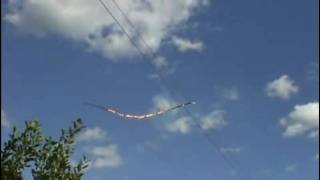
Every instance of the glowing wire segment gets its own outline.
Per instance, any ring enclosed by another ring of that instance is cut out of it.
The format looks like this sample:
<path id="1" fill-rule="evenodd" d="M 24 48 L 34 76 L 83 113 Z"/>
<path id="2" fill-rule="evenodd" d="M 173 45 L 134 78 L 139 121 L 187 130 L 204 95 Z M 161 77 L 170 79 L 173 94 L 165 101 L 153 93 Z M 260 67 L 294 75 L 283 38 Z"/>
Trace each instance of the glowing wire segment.
<path id="1" fill-rule="evenodd" d="M 95 104 L 89 103 L 84 103 L 87 105 L 98 108 L 102 110 L 106 111 L 121 117 L 131 119 L 135 119 L 139 120 L 143 119 L 150 118 L 161 115 L 170 111 L 172 111 L 176 109 L 186 107 L 184 106 L 195 104 L 195 102 L 191 101 L 192 102 L 187 102 L 167 109 L 158 111 L 156 112 L 144 114 L 139 115 L 131 114 L 122 113 L 114 109 L 110 108 Z"/>

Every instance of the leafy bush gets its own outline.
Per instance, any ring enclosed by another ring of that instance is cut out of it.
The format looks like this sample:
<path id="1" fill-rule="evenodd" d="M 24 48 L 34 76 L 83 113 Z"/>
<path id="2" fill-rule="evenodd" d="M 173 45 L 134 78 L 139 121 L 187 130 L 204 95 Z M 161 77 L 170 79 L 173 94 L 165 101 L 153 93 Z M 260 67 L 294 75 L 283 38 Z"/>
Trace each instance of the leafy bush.
<path id="1" fill-rule="evenodd" d="M 25 123 L 25 128 L 23 132 L 19 132 L 16 127 L 13 127 L 12 133 L 8 141 L 4 143 L 3 148 L 1 148 L 1 179 L 6 180 L 22 180 L 22 173 L 26 168 L 31 167 L 32 175 L 34 179 L 39 180 L 79 180 L 83 175 L 84 170 L 88 167 L 88 161 L 85 156 L 80 161 L 78 164 L 74 165 L 70 162 L 70 156 L 73 154 L 74 150 L 72 146 L 75 142 L 76 136 L 84 127 L 80 118 L 79 120 L 74 121 L 72 127 L 66 130 L 62 129 L 60 138 L 56 141 L 51 137 L 46 137 L 43 135 L 39 121 L 31 121 Z"/>

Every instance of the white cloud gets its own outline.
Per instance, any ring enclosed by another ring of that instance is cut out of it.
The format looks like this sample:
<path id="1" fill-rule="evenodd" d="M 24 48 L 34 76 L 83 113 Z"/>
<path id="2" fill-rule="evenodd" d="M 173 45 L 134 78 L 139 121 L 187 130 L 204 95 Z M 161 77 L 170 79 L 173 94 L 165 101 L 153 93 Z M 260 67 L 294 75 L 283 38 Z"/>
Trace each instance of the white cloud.
<path id="1" fill-rule="evenodd" d="M 266 88 L 267 94 L 268 96 L 273 97 L 278 97 L 284 99 L 289 99 L 292 95 L 297 93 L 299 89 L 298 86 L 295 85 L 293 80 L 290 79 L 288 75 L 282 75 L 280 78 L 276 79 L 273 81 L 268 83 Z"/>
<path id="2" fill-rule="evenodd" d="M 179 118 L 171 123 L 167 124 L 166 129 L 167 130 L 170 132 L 177 133 L 186 134 L 190 133 L 192 129 L 191 118 L 187 117 L 182 117 L 180 118 Z"/>
<path id="3" fill-rule="evenodd" d="M 106 57 L 116 60 L 120 58 L 127 58 L 137 54 L 136 50 L 132 46 L 127 38 L 113 20 L 106 12 L 98 1 L 78 0 L 65 0 L 61 1 L 53 0 L 8 0 L 9 13 L 4 15 L 4 19 L 12 24 L 18 29 L 23 32 L 30 33 L 37 36 L 45 36 L 50 34 L 59 35 L 68 39 L 85 44 L 90 51 L 96 51 L 101 53 Z M 148 0 L 117 0 L 119 5 L 136 27 L 139 33 L 143 36 L 145 40 L 154 50 L 158 50 L 164 39 L 169 38 L 174 34 L 173 30 L 182 25 L 186 24 L 190 17 L 195 14 L 197 10 L 210 4 L 208 0 L 164 0 L 160 1 Z M 120 12 L 111 1 L 104 1 L 106 4 L 131 35 L 135 31 L 128 25 Z M 145 51 L 143 43 L 135 35 L 134 39 L 139 46 Z"/>
<path id="4" fill-rule="evenodd" d="M 295 106 L 293 111 L 292 111 L 285 117 L 280 120 L 281 125 L 286 128 L 285 132 L 282 134 L 286 137 L 291 137 L 299 135 L 302 135 L 306 133 L 309 133 L 309 137 L 318 137 L 319 133 L 319 102 L 311 102 L 309 103 Z"/>
<path id="5" fill-rule="evenodd" d="M 182 51 L 183 52 L 190 50 L 199 51 L 201 51 L 203 48 L 204 47 L 203 42 L 199 41 L 196 41 L 192 42 L 192 41 L 188 39 L 182 38 L 175 36 L 173 36 L 172 39 L 173 44 L 178 48 L 178 50 Z"/>
<path id="6" fill-rule="evenodd" d="M 164 124 L 161 125 L 161 128 L 169 132 L 173 133 L 177 133 L 186 134 L 191 133 L 194 127 L 193 121 L 192 117 L 186 116 L 179 116 L 178 112 L 179 108 L 178 110 L 168 112 L 170 113 L 170 121 L 163 121 Z M 206 114 L 198 114 L 196 115 L 199 120 L 199 124 L 204 131 L 215 129 L 219 129 L 224 127 L 228 124 L 226 120 L 225 119 L 225 111 L 219 110 L 212 110 L 210 113 Z M 159 95 L 154 96 L 153 101 L 153 106 L 152 111 L 155 111 L 168 109 L 175 106 L 179 104 L 169 97 L 165 95 L 161 94 Z M 183 111 L 181 108 L 180 110 Z"/>
<path id="7" fill-rule="evenodd" d="M 119 154 L 117 145 L 111 144 L 112 145 L 102 146 L 96 146 L 91 148 L 90 153 L 95 156 L 95 160 L 94 158 L 90 163 L 90 168 L 114 168 L 118 167 L 123 164 L 123 160 L 120 154 Z"/>
<path id="8" fill-rule="evenodd" d="M 110 144 L 103 146 L 98 146 L 88 144 L 84 146 L 84 149 L 91 155 L 89 165 L 89 169 L 102 168 L 114 168 L 118 167 L 123 164 L 123 160 L 118 150 L 118 148 L 116 144 Z M 102 129 L 98 127 L 94 127 L 96 128 L 89 128 L 79 135 L 78 140 L 81 142 L 95 142 L 105 140 L 109 140 L 107 136 L 107 132 Z"/>
<path id="9" fill-rule="evenodd" d="M 7 118 L 6 112 L 2 109 L 1 110 L 1 127 L 9 128 L 11 125 Z"/>
<path id="10" fill-rule="evenodd" d="M 296 171 L 297 167 L 297 165 L 295 164 L 287 164 L 285 167 L 285 171 L 288 172 L 292 172 Z"/>
<path id="11" fill-rule="evenodd" d="M 79 141 L 86 141 L 90 142 L 94 141 L 98 141 L 106 139 L 107 135 L 107 132 L 102 129 L 98 127 L 94 127 L 96 128 L 91 128 L 91 129 L 89 128 L 84 131 L 79 135 L 78 140 Z"/>
<path id="12" fill-rule="evenodd" d="M 220 148 L 220 151 L 223 153 L 240 153 L 242 150 L 242 148 L 238 147 L 224 147 Z"/>
<path id="13" fill-rule="evenodd" d="M 179 133 L 186 134 L 190 132 L 192 127 L 191 126 L 191 118 L 187 117 L 178 117 L 177 114 L 177 110 L 170 112 L 171 116 L 170 117 L 176 120 L 168 122 L 161 126 L 162 128 L 163 129 L 169 132 L 175 133 Z M 154 96 L 153 101 L 153 107 L 152 111 L 155 111 L 168 109 L 177 105 L 179 104 L 168 96 L 161 94 L 159 95 Z"/>
<path id="14" fill-rule="evenodd" d="M 152 60 L 152 62 L 154 66 L 162 76 L 165 76 L 173 74 L 175 71 L 175 66 L 173 64 L 169 63 L 167 59 L 166 58 L 162 56 L 159 56 Z M 159 78 L 159 77 L 158 73 L 153 73 L 148 75 L 148 78 L 153 79 Z"/>
<path id="15" fill-rule="evenodd" d="M 319 159 L 319 153 L 314 156 L 314 160 L 318 161 Z"/>
<path id="16" fill-rule="evenodd" d="M 204 130 L 205 131 L 214 129 L 218 129 L 222 128 L 227 125 L 227 123 L 224 118 L 225 112 L 220 110 L 215 110 L 207 114 L 199 117 L 200 121 L 200 125 L 203 131 Z M 191 132 L 194 127 L 192 121 L 193 123 L 192 118 L 187 116 L 183 116 L 167 124 L 166 123 L 165 129 L 170 132 L 175 133 L 187 134 Z"/>
<path id="17" fill-rule="evenodd" d="M 153 97 L 152 101 L 153 101 L 154 110 L 163 110 L 168 109 L 172 107 L 177 105 L 178 103 L 174 101 L 174 100 L 169 97 L 165 95 L 164 95 L 160 94 L 162 95 L 157 95 Z"/>
<path id="18" fill-rule="evenodd" d="M 223 127 L 227 125 L 227 122 L 225 120 L 224 115 L 225 117 L 225 112 L 220 110 L 215 110 L 210 113 L 206 115 L 201 118 L 201 126 L 203 130 L 205 130 L 218 129 Z"/>

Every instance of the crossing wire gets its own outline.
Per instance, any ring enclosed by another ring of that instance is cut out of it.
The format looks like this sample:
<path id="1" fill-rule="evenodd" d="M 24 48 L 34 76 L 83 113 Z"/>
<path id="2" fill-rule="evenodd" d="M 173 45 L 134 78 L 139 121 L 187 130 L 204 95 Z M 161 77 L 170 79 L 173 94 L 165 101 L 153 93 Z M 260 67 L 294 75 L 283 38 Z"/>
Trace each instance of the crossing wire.
<path id="1" fill-rule="evenodd" d="M 143 44 L 148 48 L 151 53 L 148 55 L 152 56 L 150 57 L 141 50 L 138 44 L 137 45 L 133 39 L 120 22 L 113 14 L 106 4 L 105 4 L 103 0 L 98 0 L 102 6 L 112 18 L 120 28 L 121 30 L 129 40 L 132 45 L 133 45 L 143 59 L 145 57 L 146 59 L 151 58 L 155 58 L 157 57 L 154 51 L 146 42 L 143 37 L 128 17 L 120 7 L 118 3 L 114 0 L 112 0 L 112 1 L 125 19 L 138 36 L 138 38 L 140 37 Z M 187 108 L 184 109 L 186 113 L 192 120 L 196 126 L 200 131 L 201 134 L 203 134 L 208 143 L 215 149 L 216 149 L 223 159 L 228 165 L 238 176 L 240 180 L 249 180 L 249 176 L 247 175 L 242 174 L 238 168 L 236 166 L 235 162 L 223 153 L 220 149 L 221 145 L 216 141 L 210 137 L 210 136 L 207 132 L 203 131 L 201 125 L 196 119 L 196 118 L 191 111 Z M 174 97 L 178 99 L 182 97 L 184 99 L 186 99 L 186 97 L 181 95 L 174 90 L 165 79 L 164 76 L 160 70 L 153 66 L 152 62 L 147 60 L 146 61 L 154 69 L 159 78 L 159 79 L 164 86 Z"/>

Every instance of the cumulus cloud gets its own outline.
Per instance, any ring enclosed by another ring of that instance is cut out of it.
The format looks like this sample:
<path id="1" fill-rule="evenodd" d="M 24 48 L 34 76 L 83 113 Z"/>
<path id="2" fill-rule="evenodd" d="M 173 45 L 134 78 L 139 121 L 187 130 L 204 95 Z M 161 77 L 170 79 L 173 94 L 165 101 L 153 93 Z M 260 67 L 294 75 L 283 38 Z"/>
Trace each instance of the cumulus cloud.
<path id="1" fill-rule="evenodd" d="M 107 138 L 107 132 L 102 129 L 98 127 L 94 127 L 96 128 L 89 128 L 84 131 L 79 135 L 78 140 L 79 141 L 89 141 L 87 142 L 98 141 L 103 140 Z"/>
<path id="2" fill-rule="evenodd" d="M 177 114 L 177 110 L 173 111 L 171 111 L 171 116 L 169 116 L 173 119 L 176 119 L 173 121 L 167 122 L 161 127 L 165 130 L 172 133 L 179 133 L 186 134 L 190 132 L 192 127 L 191 124 L 191 118 L 184 116 L 186 117 L 178 117 Z M 178 103 L 168 96 L 167 96 L 163 94 L 160 94 L 153 97 L 153 106 L 152 111 L 155 111 L 168 109 L 174 106 L 178 105 Z"/>
<path id="3" fill-rule="evenodd" d="M 171 120 L 169 121 L 164 121 L 161 127 L 168 132 L 174 133 L 187 134 L 192 132 L 194 127 L 194 123 L 192 117 L 186 116 L 181 116 L 178 112 L 178 108 L 177 110 L 169 112 L 170 116 L 169 116 Z M 201 114 L 197 114 L 198 121 L 199 119 L 199 124 L 202 130 L 207 131 L 215 129 L 220 129 L 224 127 L 228 124 L 226 120 L 225 121 L 225 116 L 226 112 L 222 110 L 217 110 L 215 109 L 211 111 L 212 112 Z M 163 110 L 175 106 L 180 103 L 176 102 L 168 96 L 161 94 L 154 96 L 153 101 L 153 106 L 152 111 Z M 184 109 L 180 109 L 181 112 Z"/>
<path id="4" fill-rule="evenodd" d="M 224 111 L 218 110 L 213 110 L 213 111 L 207 114 L 203 115 L 199 117 L 200 121 L 200 125 L 202 129 L 202 130 L 206 131 L 216 129 L 220 129 L 226 126 L 228 124 L 227 123 L 224 117 L 225 113 Z M 165 126 L 165 129 L 170 132 L 175 133 L 187 134 L 193 131 L 194 125 L 192 120 L 191 117 L 185 116 L 183 116 L 169 123 Z"/>
<path id="5" fill-rule="evenodd" d="M 171 123 L 167 124 L 166 128 L 169 132 L 185 134 L 190 133 L 192 128 L 191 119 L 192 118 L 186 117 L 183 117 L 179 118 Z"/>
<path id="6" fill-rule="evenodd" d="M 90 163 L 90 168 L 115 168 L 120 166 L 123 164 L 123 160 L 120 154 L 119 154 L 117 145 L 113 144 L 105 146 L 96 146 L 92 148 L 91 147 L 90 154 L 91 154 L 95 156 L 95 160 L 94 158 Z"/>
<path id="7" fill-rule="evenodd" d="M 236 153 L 240 153 L 242 150 L 242 148 L 238 147 L 223 147 L 219 149 L 221 150 L 220 151 L 223 153 L 231 153 L 235 154 Z"/>
<path id="8" fill-rule="evenodd" d="M 227 125 L 227 122 L 225 120 L 224 115 L 225 117 L 225 112 L 221 110 L 215 110 L 210 113 L 206 115 L 201 118 L 201 126 L 203 130 L 205 130 L 218 129 L 223 127 Z"/>
<path id="9" fill-rule="evenodd" d="M 285 133 L 284 131 L 283 136 L 287 137 L 291 137 L 301 135 L 308 133 L 310 138 L 311 137 L 318 137 L 319 133 L 319 102 L 311 102 L 309 103 L 295 106 L 293 111 L 292 111 L 285 117 L 280 120 L 281 125 L 285 128 Z"/>
<path id="10" fill-rule="evenodd" d="M 282 99 L 288 99 L 293 95 L 297 93 L 299 89 L 298 86 L 295 85 L 293 80 L 290 79 L 288 75 L 282 75 L 281 77 L 272 81 L 268 83 L 266 88 L 267 94 L 268 96 L 273 97 L 278 97 Z"/>
<path id="11" fill-rule="evenodd" d="M 90 51 L 96 51 L 101 53 L 106 57 L 112 60 L 131 57 L 137 54 L 136 50 L 132 46 L 127 38 L 113 20 L 106 12 L 98 1 L 78 0 L 22 0 L 9 0 L 8 5 L 9 13 L 4 15 L 4 20 L 12 24 L 18 29 L 23 32 L 30 33 L 37 36 L 44 36 L 52 34 L 60 36 L 86 45 Z M 143 36 L 148 45 L 157 51 L 165 38 L 169 38 L 174 34 L 174 30 L 178 27 L 185 24 L 198 10 L 208 5 L 209 0 L 164 0 L 160 1 L 148 0 L 118 0 L 117 2 L 135 26 L 140 35 Z M 143 45 L 136 32 L 126 23 L 125 19 L 112 1 L 104 1 L 114 15 L 123 25 L 139 47 L 144 51 L 146 50 Z"/>
<path id="12" fill-rule="evenodd" d="M 7 118 L 6 112 L 2 109 L 1 110 L 1 127 L 9 128 L 10 127 L 10 123 Z"/>
<path id="13" fill-rule="evenodd" d="M 84 144 L 83 148 L 90 156 L 89 169 L 106 168 L 116 168 L 122 165 L 123 163 L 123 159 L 119 152 L 118 147 L 116 144 L 111 143 L 107 145 L 96 145 L 96 143 L 103 142 L 103 140 L 110 140 L 107 132 L 99 127 L 96 127 L 92 128 L 88 128 L 83 131 L 78 137 L 77 140 L 78 138 L 79 143 L 86 142 L 86 144 Z"/>
<path id="14" fill-rule="evenodd" d="M 175 36 L 173 36 L 172 39 L 173 44 L 179 49 L 177 50 L 184 52 L 189 50 L 200 51 L 204 48 L 203 42 L 199 41 L 192 41 L 188 39 L 182 38 Z"/>

